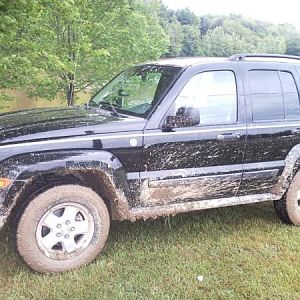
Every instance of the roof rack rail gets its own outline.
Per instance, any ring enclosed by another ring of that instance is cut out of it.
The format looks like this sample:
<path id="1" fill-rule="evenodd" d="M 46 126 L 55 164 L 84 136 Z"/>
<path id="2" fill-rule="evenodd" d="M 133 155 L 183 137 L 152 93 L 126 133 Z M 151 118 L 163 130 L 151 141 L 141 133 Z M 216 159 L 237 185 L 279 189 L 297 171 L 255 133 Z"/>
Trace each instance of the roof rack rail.
<path id="1" fill-rule="evenodd" d="M 240 53 L 242 54 L 237 54 L 229 57 L 228 60 L 231 61 L 245 61 L 245 58 L 261 58 L 282 59 L 287 59 L 300 60 L 300 56 L 296 56 L 279 54 L 265 54 L 247 53 Z"/>

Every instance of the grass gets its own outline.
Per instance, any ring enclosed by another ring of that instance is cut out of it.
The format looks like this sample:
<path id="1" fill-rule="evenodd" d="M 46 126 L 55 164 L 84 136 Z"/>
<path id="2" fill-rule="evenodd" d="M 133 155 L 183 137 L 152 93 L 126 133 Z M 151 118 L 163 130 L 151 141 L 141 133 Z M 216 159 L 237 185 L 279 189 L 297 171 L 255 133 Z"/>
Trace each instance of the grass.
<path id="1" fill-rule="evenodd" d="M 300 299 L 299 277 L 300 273 L 300 229 L 282 224 L 276 217 L 271 202 L 253 205 L 225 208 L 179 215 L 171 218 L 132 223 L 112 223 L 110 236 L 104 251 L 92 265 L 57 276 L 40 275 L 32 272 L 23 264 L 10 245 L 7 231 L 0 233 L 0 299 L 173 299 Z M 196 279 L 200 275 L 205 277 L 201 283 Z"/>

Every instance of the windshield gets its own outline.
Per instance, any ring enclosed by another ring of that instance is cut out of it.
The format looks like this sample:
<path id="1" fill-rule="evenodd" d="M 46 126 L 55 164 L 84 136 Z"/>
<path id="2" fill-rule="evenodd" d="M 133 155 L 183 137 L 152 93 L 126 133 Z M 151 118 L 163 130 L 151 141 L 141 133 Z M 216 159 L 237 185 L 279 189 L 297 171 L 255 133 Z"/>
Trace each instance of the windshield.
<path id="1" fill-rule="evenodd" d="M 123 72 L 111 81 L 92 97 L 89 103 L 89 106 L 94 107 L 104 107 L 110 109 L 119 113 L 123 113 L 131 115 L 145 116 L 161 98 L 170 86 L 173 81 L 180 72 L 180 68 L 168 66 L 146 65 L 142 66 L 137 66 Z"/>

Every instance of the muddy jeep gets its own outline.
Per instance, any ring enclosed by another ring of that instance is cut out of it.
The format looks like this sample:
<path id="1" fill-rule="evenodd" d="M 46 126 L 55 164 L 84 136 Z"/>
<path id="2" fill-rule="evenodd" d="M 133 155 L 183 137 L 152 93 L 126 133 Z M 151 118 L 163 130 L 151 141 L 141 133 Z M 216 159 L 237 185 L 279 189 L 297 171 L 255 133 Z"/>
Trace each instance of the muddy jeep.
<path id="1" fill-rule="evenodd" d="M 168 59 L 139 65 L 124 71 L 93 96 L 85 106 L 65 108 L 27 110 L 0 115 L 0 228 L 6 223 L 11 224 L 17 250 L 22 258 L 32 269 L 42 273 L 56 273 L 82 266 L 94 260 L 104 247 L 108 235 L 111 220 L 131 220 L 144 219 L 218 207 L 267 201 L 274 201 L 275 211 L 283 222 L 300 226 L 300 220 L 300 109 L 299 100 L 300 76 L 300 56 L 238 54 L 229 58 L 189 58 Z"/>

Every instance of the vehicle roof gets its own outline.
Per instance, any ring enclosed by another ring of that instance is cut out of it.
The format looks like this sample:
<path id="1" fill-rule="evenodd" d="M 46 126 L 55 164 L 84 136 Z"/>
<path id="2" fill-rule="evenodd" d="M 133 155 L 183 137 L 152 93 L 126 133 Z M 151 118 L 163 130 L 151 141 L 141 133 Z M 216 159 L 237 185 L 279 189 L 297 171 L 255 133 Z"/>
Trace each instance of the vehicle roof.
<path id="1" fill-rule="evenodd" d="M 147 62 L 146 64 L 152 64 L 166 66 L 186 67 L 198 64 L 205 63 L 223 62 L 228 61 L 228 57 L 179 57 L 175 58 L 166 58 L 160 59 L 156 61 Z"/>
<path id="2" fill-rule="evenodd" d="M 230 57 L 188 57 L 166 58 L 160 59 L 156 61 L 149 62 L 142 64 L 152 64 L 166 66 L 187 67 L 200 64 L 209 63 L 232 62 L 242 61 L 245 62 L 268 62 L 273 63 L 277 62 L 284 63 L 293 63 L 300 64 L 300 57 L 287 55 L 273 54 L 237 54 Z"/>

